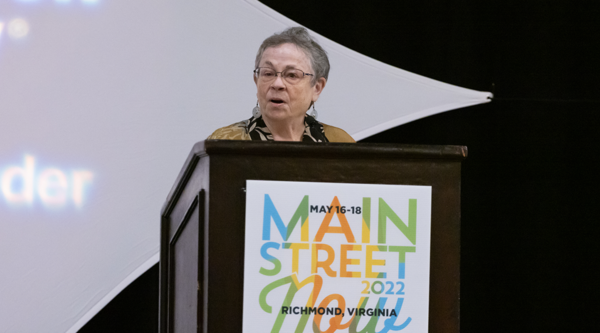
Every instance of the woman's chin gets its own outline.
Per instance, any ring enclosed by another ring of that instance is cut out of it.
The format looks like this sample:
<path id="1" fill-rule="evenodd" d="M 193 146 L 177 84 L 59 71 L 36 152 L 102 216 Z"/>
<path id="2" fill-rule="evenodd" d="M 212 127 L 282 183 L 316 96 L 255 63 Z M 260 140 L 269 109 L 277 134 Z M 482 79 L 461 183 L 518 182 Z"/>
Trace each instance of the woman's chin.
<path id="1" fill-rule="evenodd" d="M 285 120 L 291 117 L 289 112 L 287 110 L 280 108 L 272 108 L 263 113 L 263 117 L 269 119 L 269 120 L 278 121 Z"/>

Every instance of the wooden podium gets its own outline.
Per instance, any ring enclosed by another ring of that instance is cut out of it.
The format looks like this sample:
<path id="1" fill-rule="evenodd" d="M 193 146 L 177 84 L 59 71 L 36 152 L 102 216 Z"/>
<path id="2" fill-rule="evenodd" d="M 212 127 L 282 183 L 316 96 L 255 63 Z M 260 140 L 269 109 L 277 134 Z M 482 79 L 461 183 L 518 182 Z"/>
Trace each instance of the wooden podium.
<path id="1" fill-rule="evenodd" d="M 375 184 L 432 185 L 429 332 L 459 333 L 460 305 L 460 186 L 461 162 L 468 154 L 465 146 L 434 146 L 332 143 L 309 144 L 303 143 L 208 140 L 195 144 L 161 210 L 160 303 L 160 333 L 177 332 L 229 333 L 242 331 L 245 227 L 245 192 L 246 180 L 261 180 Z M 268 332 L 263 328 L 257 328 L 256 332 Z"/>

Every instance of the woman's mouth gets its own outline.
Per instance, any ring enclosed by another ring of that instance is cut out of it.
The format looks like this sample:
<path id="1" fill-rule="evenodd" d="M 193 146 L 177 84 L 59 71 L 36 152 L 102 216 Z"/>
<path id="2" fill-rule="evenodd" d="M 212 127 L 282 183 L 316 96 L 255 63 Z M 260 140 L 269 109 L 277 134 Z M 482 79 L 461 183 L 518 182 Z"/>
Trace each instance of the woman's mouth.
<path id="1" fill-rule="evenodd" d="M 280 99 L 271 99 L 270 102 L 277 105 L 280 105 L 284 103 L 284 101 Z"/>

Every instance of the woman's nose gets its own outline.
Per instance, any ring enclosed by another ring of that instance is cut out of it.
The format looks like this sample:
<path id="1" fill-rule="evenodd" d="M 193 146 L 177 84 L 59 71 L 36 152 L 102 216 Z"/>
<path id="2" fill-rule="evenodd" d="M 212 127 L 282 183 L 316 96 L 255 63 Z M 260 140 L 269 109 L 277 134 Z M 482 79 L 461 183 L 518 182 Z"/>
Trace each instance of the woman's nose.
<path id="1" fill-rule="evenodd" d="M 284 82 L 283 77 L 281 73 L 278 73 L 278 74 L 275 79 L 272 83 L 271 86 L 277 89 L 282 89 L 286 87 Z"/>

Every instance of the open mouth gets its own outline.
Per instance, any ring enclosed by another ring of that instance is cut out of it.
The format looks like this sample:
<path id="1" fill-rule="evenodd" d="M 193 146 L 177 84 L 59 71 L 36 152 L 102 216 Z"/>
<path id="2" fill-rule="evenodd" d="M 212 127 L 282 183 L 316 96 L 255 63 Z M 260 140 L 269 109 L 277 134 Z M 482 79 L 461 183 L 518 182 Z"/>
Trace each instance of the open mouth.
<path id="1" fill-rule="evenodd" d="M 284 101 L 280 99 L 271 99 L 270 102 L 276 104 L 280 104 L 284 103 Z"/>

